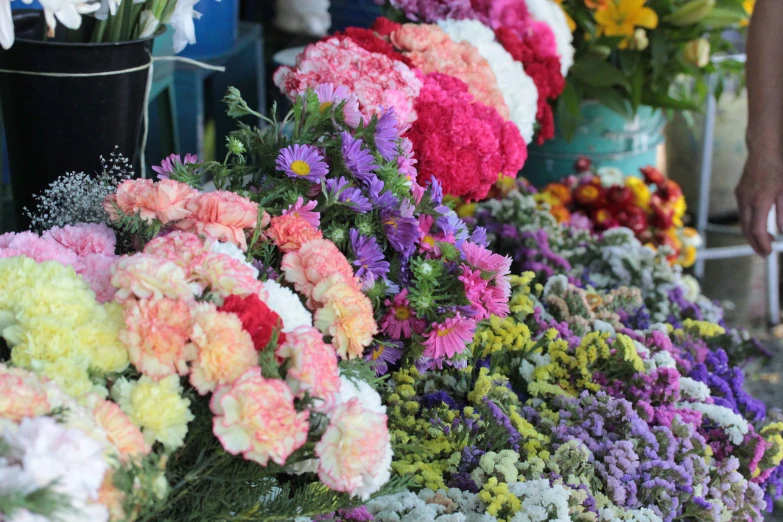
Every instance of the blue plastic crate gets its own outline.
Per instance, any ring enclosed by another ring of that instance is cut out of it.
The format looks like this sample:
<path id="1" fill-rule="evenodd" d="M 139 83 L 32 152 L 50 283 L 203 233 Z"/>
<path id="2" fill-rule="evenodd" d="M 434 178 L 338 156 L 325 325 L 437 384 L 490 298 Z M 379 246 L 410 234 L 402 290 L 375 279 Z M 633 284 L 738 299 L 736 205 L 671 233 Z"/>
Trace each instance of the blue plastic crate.
<path id="1" fill-rule="evenodd" d="M 331 0 L 330 7 L 330 12 L 332 19 L 332 31 L 341 31 L 350 26 L 363 27 L 370 27 L 378 16 L 382 15 L 381 7 L 372 0 Z"/>
<path id="2" fill-rule="evenodd" d="M 196 58 L 206 58 L 218 56 L 228 53 L 233 48 L 238 36 L 239 6 L 239 0 L 200 0 L 193 8 L 202 15 L 199 19 L 194 20 L 196 40 L 195 45 L 188 45 L 180 54 L 187 57 Z"/>

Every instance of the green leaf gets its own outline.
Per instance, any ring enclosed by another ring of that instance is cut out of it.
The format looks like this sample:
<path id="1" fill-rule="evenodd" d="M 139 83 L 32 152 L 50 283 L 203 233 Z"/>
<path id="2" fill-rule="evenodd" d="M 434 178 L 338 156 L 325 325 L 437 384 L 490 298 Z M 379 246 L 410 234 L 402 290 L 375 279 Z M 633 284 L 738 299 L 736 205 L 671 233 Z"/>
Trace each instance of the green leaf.
<path id="1" fill-rule="evenodd" d="M 572 75 L 586 85 L 599 87 L 620 86 L 628 89 L 629 87 L 627 79 L 619 69 L 593 55 L 587 55 L 576 62 L 570 70 L 570 75 Z"/>
<path id="2" fill-rule="evenodd" d="M 582 118 L 581 111 L 581 96 L 574 85 L 572 80 L 569 79 L 566 83 L 564 90 L 558 100 L 557 112 L 560 129 L 566 140 L 570 142 L 573 138 L 580 122 Z"/>
<path id="3" fill-rule="evenodd" d="M 644 70 L 640 65 L 632 72 L 630 84 L 631 85 L 630 94 L 630 100 L 633 112 L 636 112 L 641 104 L 643 89 L 644 91 Z"/>
<path id="4" fill-rule="evenodd" d="M 585 97 L 596 99 L 602 105 L 615 112 L 627 119 L 631 118 L 634 112 L 626 99 L 617 89 L 610 87 L 597 87 L 587 86 L 584 91 Z"/>
<path id="5" fill-rule="evenodd" d="M 647 91 L 643 94 L 642 103 L 653 107 L 686 111 L 696 111 L 700 110 L 699 104 L 689 100 L 674 99 L 670 95 L 654 93 Z"/>

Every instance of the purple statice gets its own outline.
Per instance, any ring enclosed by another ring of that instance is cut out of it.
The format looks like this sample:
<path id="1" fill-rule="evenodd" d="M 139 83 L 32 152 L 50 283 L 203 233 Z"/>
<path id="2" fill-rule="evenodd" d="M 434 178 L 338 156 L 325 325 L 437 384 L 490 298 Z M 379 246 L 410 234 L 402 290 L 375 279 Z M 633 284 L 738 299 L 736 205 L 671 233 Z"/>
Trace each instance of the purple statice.
<path id="1" fill-rule="evenodd" d="M 329 170 L 318 148 L 305 144 L 295 144 L 281 150 L 276 160 L 276 170 L 284 173 L 289 177 L 296 179 L 306 179 L 314 183 L 320 183 L 323 178 L 327 175 Z"/>
<path id="2" fill-rule="evenodd" d="M 413 217 L 414 208 L 409 201 L 404 200 L 399 208 L 388 208 L 381 210 L 381 221 L 383 224 L 384 232 L 392 248 L 406 257 L 410 257 L 416 250 L 416 242 L 419 237 L 419 233 L 418 220 Z"/>
<path id="3" fill-rule="evenodd" d="M 397 140 L 399 139 L 398 122 L 394 108 L 391 107 L 383 111 L 379 119 L 375 128 L 374 137 L 375 146 L 378 151 L 384 160 L 391 161 L 397 157 Z"/>
<path id="4" fill-rule="evenodd" d="M 502 427 L 507 434 L 508 438 L 507 439 L 508 447 L 518 451 L 521 438 L 520 434 L 514 427 L 511 421 L 501 408 L 497 406 L 494 402 L 487 397 L 483 397 L 482 400 L 489 410 L 490 414 L 497 424 Z M 498 441 L 489 441 L 491 444 Z"/>
<path id="5" fill-rule="evenodd" d="M 451 409 L 456 409 L 458 408 L 457 404 L 451 396 L 445 391 L 439 389 L 439 391 L 423 395 L 420 400 L 421 405 L 426 408 L 437 408 L 444 405 Z"/>
<path id="6" fill-rule="evenodd" d="M 370 181 L 368 192 L 370 200 L 374 206 L 379 209 L 385 209 L 397 206 L 399 205 L 399 201 L 395 195 L 390 191 L 384 189 L 385 185 L 384 182 L 376 177 Z"/>
<path id="7" fill-rule="evenodd" d="M 402 349 L 403 345 L 401 342 L 391 341 L 386 340 L 382 342 L 377 341 L 372 345 L 370 353 L 365 356 L 365 360 L 369 361 L 373 364 L 378 376 L 385 375 L 389 369 L 389 365 L 394 365 L 401 359 L 403 351 Z"/>
<path id="8" fill-rule="evenodd" d="M 356 276 L 360 278 L 364 289 L 368 289 L 373 287 L 378 279 L 384 278 L 388 275 L 390 268 L 390 264 L 385 258 L 384 254 L 375 237 L 361 235 L 357 229 L 353 228 L 350 231 L 350 242 L 354 257 L 352 264 L 357 267 Z"/>
<path id="9" fill-rule="evenodd" d="M 474 445 L 470 445 L 463 448 L 459 465 L 456 473 L 452 474 L 449 483 L 449 487 L 453 487 L 465 491 L 469 491 L 473 493 L 478 493 L 480 489 L 476 482 L 471 478 L 470 473 L 479 466 L 480 459 L 486 452 Z"/>
<path id="10" fill-rule="evenodd" d="M 362 147 L 363 143 L 361 139 L 355 138 L 349 133 L 345 131 L 341 133 L 342 141 L 341 151 L 347 170 L 357 179 L 368 185 L 375 176 L 374 172 L 378 167 L 373 156 L 369 150 Z"/>

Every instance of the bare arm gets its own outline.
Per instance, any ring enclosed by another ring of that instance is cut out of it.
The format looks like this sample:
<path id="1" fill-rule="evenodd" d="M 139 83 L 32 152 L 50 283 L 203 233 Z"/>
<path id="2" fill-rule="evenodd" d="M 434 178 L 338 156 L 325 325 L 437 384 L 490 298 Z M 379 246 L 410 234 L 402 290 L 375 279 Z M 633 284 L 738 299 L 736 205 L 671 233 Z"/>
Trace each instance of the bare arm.
<path id="1" fill-rule="evenodd" d="M 769 255 L 771 247 L 771 237 L 767 231 L 767 216 L 773 204 L 777 206 L 778 227 L 783 229 L 783 48 L 783 0 L 757 0 L 749 30 L 747 72 L 749 115 L 747 138 L 749 155 L 742 178 L 736 190 L 743 233 L 759 255 Z"/>

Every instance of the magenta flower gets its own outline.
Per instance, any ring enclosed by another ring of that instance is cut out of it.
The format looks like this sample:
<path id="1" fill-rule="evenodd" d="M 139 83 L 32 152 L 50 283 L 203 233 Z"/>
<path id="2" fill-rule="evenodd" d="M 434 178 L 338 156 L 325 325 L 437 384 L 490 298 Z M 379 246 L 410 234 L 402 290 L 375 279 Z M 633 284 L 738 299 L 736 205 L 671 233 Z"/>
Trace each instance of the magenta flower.
<path id="1" fill-rule="evenodd" d="M 289 206 L 287 210 L 283 211 L 283 215 L 294 215 L 300 217 L 306 221 L 316 229 L 320 228 L 320 213 L 312 210 L 317 206 L 317 201 L 312 200 L 305 204 L 302 196 L 299 196 L 297 200 L 294 204 Z"/>
<path id="2" fill-rule="evenodd" d="M 389 308 L 388 312 L 382 319 L 379 325 L 382 331 L 393 339 L 398 340 L 402 337 L 406 339 L 411 337 L 412 333 L 419 333 L 423 332 L 425 325 L 424 321 L 416 316 L 415 312 L 409 306 L 409 302 L 407 298 L 408 290 L 404 289 L 391 300 L 386 299 L 384 305 Z"/>
<path id="3" fill-rule="evenodd" d="M 199 159 L 197 155 L 193 154 L 186 154 L 183 162 L 179 154 L 172 154 L 163 160 L 160 166 L 152 166 L 152 170 L 157 173 L 158 180 L 169 179 L 171 175 L 179 168 L 187 164 L 194 164 L 199 163 Z"/>
<path id="4" fill-rule="evenodd" d="M 472 340 L 476 326 L 476 321 L 471 318 L 462 317 L 459 312 L 455 316 L 447 319 L 441 324 L 433 323 L 433 328 L 427 335 L 423 344 L 425 348 L 423 355 L 434 359 L 438 359 L 446 357 L 450 358 L 463 352 Z"/>
<path id="5" fill-rule="evenodd" d="M 277 170 L 284 173 L 291 178 L 299 179 L 303 178 L 315 183 L 319 183 L 328 173 L 328 167 L 319 151 L 315 146 L 295 144 L 281 150 L 276 160 Z"/>

